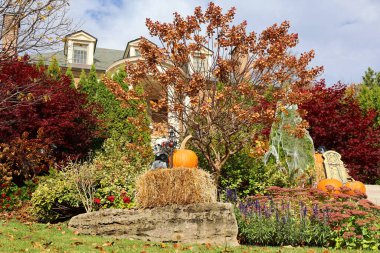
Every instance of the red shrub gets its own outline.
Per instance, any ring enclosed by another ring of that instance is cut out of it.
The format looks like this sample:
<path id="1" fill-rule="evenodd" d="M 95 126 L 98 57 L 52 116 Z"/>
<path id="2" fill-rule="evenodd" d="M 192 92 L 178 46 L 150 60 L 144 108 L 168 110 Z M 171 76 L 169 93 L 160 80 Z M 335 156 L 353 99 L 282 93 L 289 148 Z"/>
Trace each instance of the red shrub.
<path id="1" fill-rule="evenodd" d="M 353 95 L 348 94 L 346 86 L 339 83 L 331 87 L 327 87 L 323 81 L 313 87 L 310 91 L 312 95 L 311 99 L 300 105 L 300 108 L 307 111 L 305 118 L 310 124 L 310 133 L 314 141 L 315 147 L 324 146 L 329 150 L 334 150 L 340 153 L 344 162 L 349 170 L 350 175 L 356 179 L 366 183 L 374 183 L 380 179 L 380 129 L 374 126 L 376 116 L 375 112 L 370 112 L 366 115 L 363 115 L 358 103 Z"/>
<path id="2" fill-rule="evenodd" d="M 82 157 L 87 153 L 96 139 L 100 137 L 100 133 L 96 129 L 99 122 L 92 114 L 92 106 L 85 106 L 87 102 L 86 95 L 80 93 L 70 87 L 70 79 L 63 75 L 58 81 L 47 77 L 43 71 L 28 63 L 28 58 L 18 60 L 14 59 L 7 61 L 0 59 L 0 140 L 1 145 L 0 150 L 0 167 L 6 166 L 16 170 L 20 169 L 19 161 L 24 159 L 23 164 L 36 164 L 32 171 L 37 172 L 43 167 L 45 171 L 48 166 L 43 166 L 39 163 L 50 161 L 51 155 L 54 161 L 63 161 L 68 158 L 75 159 Z M 18 147 L 23 147 L 23 151 L 18 153 L 26 153 L 24 157 L 16 159 L 6 155 L 9 150 L 17 151 Z M 40 159 L 36 157 L 38 153 L 45 157 Z M 30 150 L 34 147 L 39 150 Z"/>

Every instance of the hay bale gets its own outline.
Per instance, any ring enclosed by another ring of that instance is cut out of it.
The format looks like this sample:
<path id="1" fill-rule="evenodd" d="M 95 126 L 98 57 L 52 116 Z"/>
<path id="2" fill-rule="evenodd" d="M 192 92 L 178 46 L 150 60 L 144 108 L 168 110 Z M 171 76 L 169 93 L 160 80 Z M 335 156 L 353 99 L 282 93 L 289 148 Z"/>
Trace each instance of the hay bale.
<path id="1" fill-rule="evenodd" d="M 173 169 L 161 169 L 149 171 L 139 177 L 136 182 L 136 202 L 139 207 L 146 208 L 157 207 L 175 204 L 182 205 L 197 203 L 215 203 L 217 199 L 217 191 L 210 174 L 200 169 L 178 168 Z"/>

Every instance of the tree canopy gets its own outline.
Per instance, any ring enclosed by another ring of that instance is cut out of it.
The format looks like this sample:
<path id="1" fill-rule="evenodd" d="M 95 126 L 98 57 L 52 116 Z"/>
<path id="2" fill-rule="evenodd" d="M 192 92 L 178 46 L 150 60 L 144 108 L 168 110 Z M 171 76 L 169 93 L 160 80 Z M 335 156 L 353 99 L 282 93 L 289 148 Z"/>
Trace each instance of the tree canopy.
<path id="1" fill-rule="evenodd" d="M 180 136 L 193 134 L 193 145 L 203 153 L 211 168 L 217 182 L 222 167 L 229 157 L 242 149 L 245 145 L 254 143 L 260 128 L 264 125 L 270 125 L 273 120 L 275 109 L 272 101 L 283 100 L 283 104 L 293 104 L 301 99 L 297 92 L 301 88 L 309 85 L 323 69 L 319 67 L 309 68 L 309 64 L 314 56 L 314 51 L 305 52 L 297 56 L 289 52 L 298 44 L 298 34 L 289 33 L 290 23 L 286 21 L 267 28 L 259 34 L 253 31 L 247 32 L 247 21 L 234 25 L 235 7 L 223 13 L 222 8 L 211 2 L 204 12 L 200 7 L 195 8 L 193 15 L 183 17 L 175 12 L 173 22 L 164 23 L 147 19 L 146 24 L 151 36 L 155 37 L 162 43 L 158 46 L 143 38 L 139 45 L 143 61 L 126 64 L 127 82 L 135 86 L 141 83 L 148 85 L 158 85 L 162 91 L 162 98 L 155 107 L 167 106 L 169 113 L 169 122 Z"/>

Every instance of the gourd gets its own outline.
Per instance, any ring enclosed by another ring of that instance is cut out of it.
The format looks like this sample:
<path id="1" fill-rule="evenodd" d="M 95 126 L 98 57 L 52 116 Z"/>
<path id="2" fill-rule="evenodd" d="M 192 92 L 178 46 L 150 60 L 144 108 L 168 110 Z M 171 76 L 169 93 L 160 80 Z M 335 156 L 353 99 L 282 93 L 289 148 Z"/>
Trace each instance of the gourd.
<path id="1" fill-rule="evenodd" d="M 356 195 L 364 195 L 366 194 L 366 190 L 365 186 L 362 182 L 358 181 L 354 181 L 352 182 L 348 182 L 344 185 L 351 189 L 347 193 L 347 194 L 355 196 Z"/>
<path id="2" fill-rule="evenodd" d="M 318 182 L 326 178 L 324 169 L 324 165 L 323 163 L 324 159 L 322 155 L 323 154 L 317 153 L 313 156 L 315 157 L 315 162 L 316 180 Z"/>
<path id="3" fill-rule="evenodd" d="M 323 179 L 318 183 L 317 188 L 318 189 L 328 193 L 336 193 L 334 194 L 340 193 L 340 187 L 344 186 L 343 185 L 339 180 L 335 179 Z M 325 187 L 329 185 L 335 188 L 333 189 L 335 190 L 331 191 L 329 190 Z"/>
<path id="4" fill-rule="evenodd" d="M 198 158 L 196 154 L 191 150 L 185 149 L 186 144 L 188 140 L 193 137 L 190 135 L 185 138 L 181 144 L 180 149 L 175 151 L 173 155 L 173 168 L 197 168 L 198 166 Z"/>

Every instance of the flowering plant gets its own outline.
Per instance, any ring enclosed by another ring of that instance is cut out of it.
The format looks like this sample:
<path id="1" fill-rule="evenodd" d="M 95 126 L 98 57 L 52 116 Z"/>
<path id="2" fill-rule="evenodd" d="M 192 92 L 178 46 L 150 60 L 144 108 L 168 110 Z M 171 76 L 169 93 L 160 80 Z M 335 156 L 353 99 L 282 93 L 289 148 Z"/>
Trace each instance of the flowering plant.
<path id="1" fill-rule="evenodd" d="M 290 189 L 275 187 L 267 189 L 268 195 L 257 195 L 249 197 L 242 201 L 237 202 L 238 211 L 239 235 L 241 240 L 252 244 L 273 245 L 297 245 L 320 246 L 340 248 L 361 249 L 380 249 L 380 242 L 379 238 L 380 234 L 380 207 L 366 200 L 341 193 L 337 194 L 323 192 L 316 189 Z"/>
<path id="2" fill-rule="evenodd" d="M 94 199 L 95 209 L 108 208 L 130 208 L 134 207 L 134 204 L 132 194 L 129 193 L 124 189 L 119 190 L 120 188 L 116 186 L 109 186 L 111 187 L 102 188 L 98 189 Z M 131 192 L 133 192 L 134 191 L 130 188 Z"/>
<path id="3" fill-rule="evenodd" d="M 21 205 L 22 201 L 29 199 L 30 199 L 32 191 L 35 186 L 33 182 L 29 181 L 25 181 L 26 185 L 25 185 L 21 187 L 18 186 L 12 182 L 8 182 L 0 181 L 0 212 L 5 211 L 10 211 L 17 207 Z"/>

